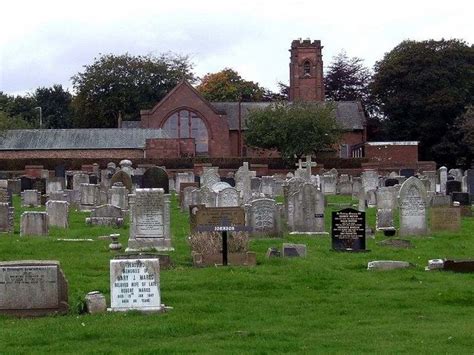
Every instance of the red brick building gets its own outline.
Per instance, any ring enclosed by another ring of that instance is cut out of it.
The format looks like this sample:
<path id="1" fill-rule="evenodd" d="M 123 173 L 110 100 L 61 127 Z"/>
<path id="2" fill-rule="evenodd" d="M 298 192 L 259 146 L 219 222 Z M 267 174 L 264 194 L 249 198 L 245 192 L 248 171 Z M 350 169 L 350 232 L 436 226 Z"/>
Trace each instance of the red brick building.
<path id="1" fill-rule="evenodd" d="M 120 159 L 129 158 L 167 158 L 196 156 L 223 157 L 253 156 L 258 155 L 274 156 L 277 152 L 267 151 L 256 151 L 245 146 L 245 123 L 250 111 L 268 106 L 270 102 L 208 102 L 188 82 L 184 81 L 179 84 L 151 109 L 141 111 L 141 121 L 125 122 L 117 129 L 29 130 L 10 131 L 0 145 L 0 159 L 51 157 L 58 158 L 79 158 L 83 157 Z M 322 48 L 320 41 L 296 40 L 291 43 L 290 56 L 290 101 L 324 102 L 324 94 Z M 365 115 L 359 102 L 336 102 L 336 118 L 345 131 L 339 146 L 339 155 L 343 157 L 351 157 L 355 155 L 366 140 Z"/>

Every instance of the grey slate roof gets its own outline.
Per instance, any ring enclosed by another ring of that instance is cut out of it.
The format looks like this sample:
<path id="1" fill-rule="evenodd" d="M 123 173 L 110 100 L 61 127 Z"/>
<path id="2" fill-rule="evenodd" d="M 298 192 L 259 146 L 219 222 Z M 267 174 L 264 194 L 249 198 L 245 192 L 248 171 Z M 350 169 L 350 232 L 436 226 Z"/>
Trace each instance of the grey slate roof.
<path id="1" fill-rule="evenodd" d="M 337 101 L 336 118 L 345 130 L 361 130 L 364 128 L 366 117 L 358 101 Z M 239 130 L 239 102 L 209 102 L 219 113 L 227 115 L 230 130 Z M 245 121 L 247 118 L 249 111 L 255 109 L 263 109 L 271 104 L 271 102 L 241 102 L 241 111 L 242 129 L 245 129 Z"/>
<path id="2" fill-rule="evenodd" d="M 0 135 L 0 150 L 21 150 L 80 149 L 139 149 L 145 147 L 146 138 L 168 138 L 169 136 L 161 129 L 121 128 L 123 129 L 112 128 L 110 129 L 45 129 L 9 130 Z"/>

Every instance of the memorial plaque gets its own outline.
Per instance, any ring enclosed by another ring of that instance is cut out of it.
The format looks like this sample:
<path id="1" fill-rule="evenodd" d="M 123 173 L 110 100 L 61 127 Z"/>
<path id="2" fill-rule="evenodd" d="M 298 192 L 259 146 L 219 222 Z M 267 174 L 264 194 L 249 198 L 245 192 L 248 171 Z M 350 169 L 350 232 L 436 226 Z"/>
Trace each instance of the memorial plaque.
<path id="1" fill-rule="evenodd" d="M 137 259 L 118 259 L 110 260 L 110 278 L 111 300 L 111 306 L 110 311 L 127 311 L 131 310 L 146 311 L 158 311 L 162 310 L 160 291 L 160 272 L 159 259 L 155 258 Z"/>
<path id="2" fill-rule="evenodd" d="M 430 217 L 431 225 L 431 230 L 436 231 L 447 230 L 456 231 L 460 229 L 461 221 L 461 209 L 458 207 L 437 207 L 435 208 L 431 208 L 431 219 Z"/>
<path id="3" fill-rule="evenodd" d="M 365 232 L 366 221 L 365 213 L 351 208 L 347 208 L 339 211 L 332 212 L 332 246 L 333 250 L 342 251 L 366 251 Z"/>
<path id="4" fill-rule="evenodd" d="M 59 266 L 59 262 L 55 261 L 11 261 L 9 262 L 0 262 L 0 314 L 12 314 L 22 316 L 29 316 L 42 315 L 67 312 L 68 308 L 67 300 L 67 282 Z"/>
<path id="5" fill-rule="evenodd" d="M 243 208 L 239 207 L 206 207 L 203 205 L 190 205 L 190 221 L 191 233 L 198 231 L 215 231 L 219 232 L 226 231 L 240 231 L 248 229 L 245 225 L 245 212 Z"/>

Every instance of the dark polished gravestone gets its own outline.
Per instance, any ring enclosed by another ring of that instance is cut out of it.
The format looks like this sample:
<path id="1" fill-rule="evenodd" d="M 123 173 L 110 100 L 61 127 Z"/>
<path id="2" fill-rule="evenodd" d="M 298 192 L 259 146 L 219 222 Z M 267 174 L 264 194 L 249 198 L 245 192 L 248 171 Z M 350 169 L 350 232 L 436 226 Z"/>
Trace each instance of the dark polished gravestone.
<path id="1" fill-rule="evenodd" d="M 55 169 L 55 177 L 60 177 L 64 178 L 65 177 L 66 169 L 65 165 L 57 165 L 59 166 L 55 166 L 54 171 Z"/>
<path id="2" fill-rule="evenodd" d="M 169 194 L 169 178 L 167 172 L 163 168 L 157 167 L 151 167 L 144 172 L 142 180 L 141 188 L 162 188 L 165 194 Z"/>
<path id="3" fill-rule="evenodd" d="M 236 183 L 235 179 L 231 177 L 221 177 L 220 181 L 228 183 L 231 187 L 235 187 Z"/>
<path id="4" fill-rule="evenodd" d="M 474 273 L 474 260 L 445 260 L 443 269 L 446 270 L 456 272 L 470 273 Z"/>
<path id="5" fill-rule="evenodd" d="M 467 170 L 467 191 L 470 195 L 472 200 L 474 200 L 474 169 L 472 168 Z"/>
<path id="6" fill-rule="evenodd" d="M 454 192 L 461 192 L 462 190 L 462 184 L 460 181 L 452 180 L 451 180 L 446 182 L 446 195 L 450 195 Z"/>
<path id="7" fill-rule="evenodd" d="M 407 178 L 414 176 L 415 176 L 415 171 L 416 170 L 407 168 L 405 169 L 401 169 L 400 172 L 400 176 L 403 176 Z"/>
<path id="8" fill-rule="evenodd" d="M 451 194 L 452 198 L 452 202 L 460 202 L 458 203 L 462 206 L 470 206 L 471 202 L 470 196 L 469 193 L 459 192 L 454 192 Z"/>
<path id="9" fill-rule="evenodd" d="M 332 249 L 336 251 L 342 251 L 359 252 L 366 251 L 366 218 L 365 213 L 351 208 L 347 208 L 339 211 L 332 212 Z"/>
<path id="10" fill-rule="evenodd" d="M 394 186 L 399 184 L 399 180 L 394 178 L 389 178 L 385 180 L 385 187 L 389 187 Z"/>
<path id="11" fill-rule="evenodd" d="M 66 314 L 69 308 L 68 301 L 68 283 L 61 269 L 58 261 L 29 260 L 27 261 L 10 261 L 0 262 L 0 314 L 14 315 L 21 317 L 41 316 L 55 314 Z"/>

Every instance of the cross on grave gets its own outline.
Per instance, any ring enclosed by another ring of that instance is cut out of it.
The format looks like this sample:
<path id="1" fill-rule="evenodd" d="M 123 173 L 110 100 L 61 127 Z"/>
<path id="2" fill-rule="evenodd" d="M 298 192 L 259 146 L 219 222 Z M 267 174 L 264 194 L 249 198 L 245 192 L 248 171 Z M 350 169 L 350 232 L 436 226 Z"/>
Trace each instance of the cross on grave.
<path id="1" fill-rule="evenodd" d="M 306 162 L 303 163 L 303 168 L 304 166 L 307 170 L 310 177 L 311 175 L 311 168 L 317 166 L 317 164 L 316 162 L 312 162 L 311 159 L 312 158 L 311 155 L 306 155 Z"/>

